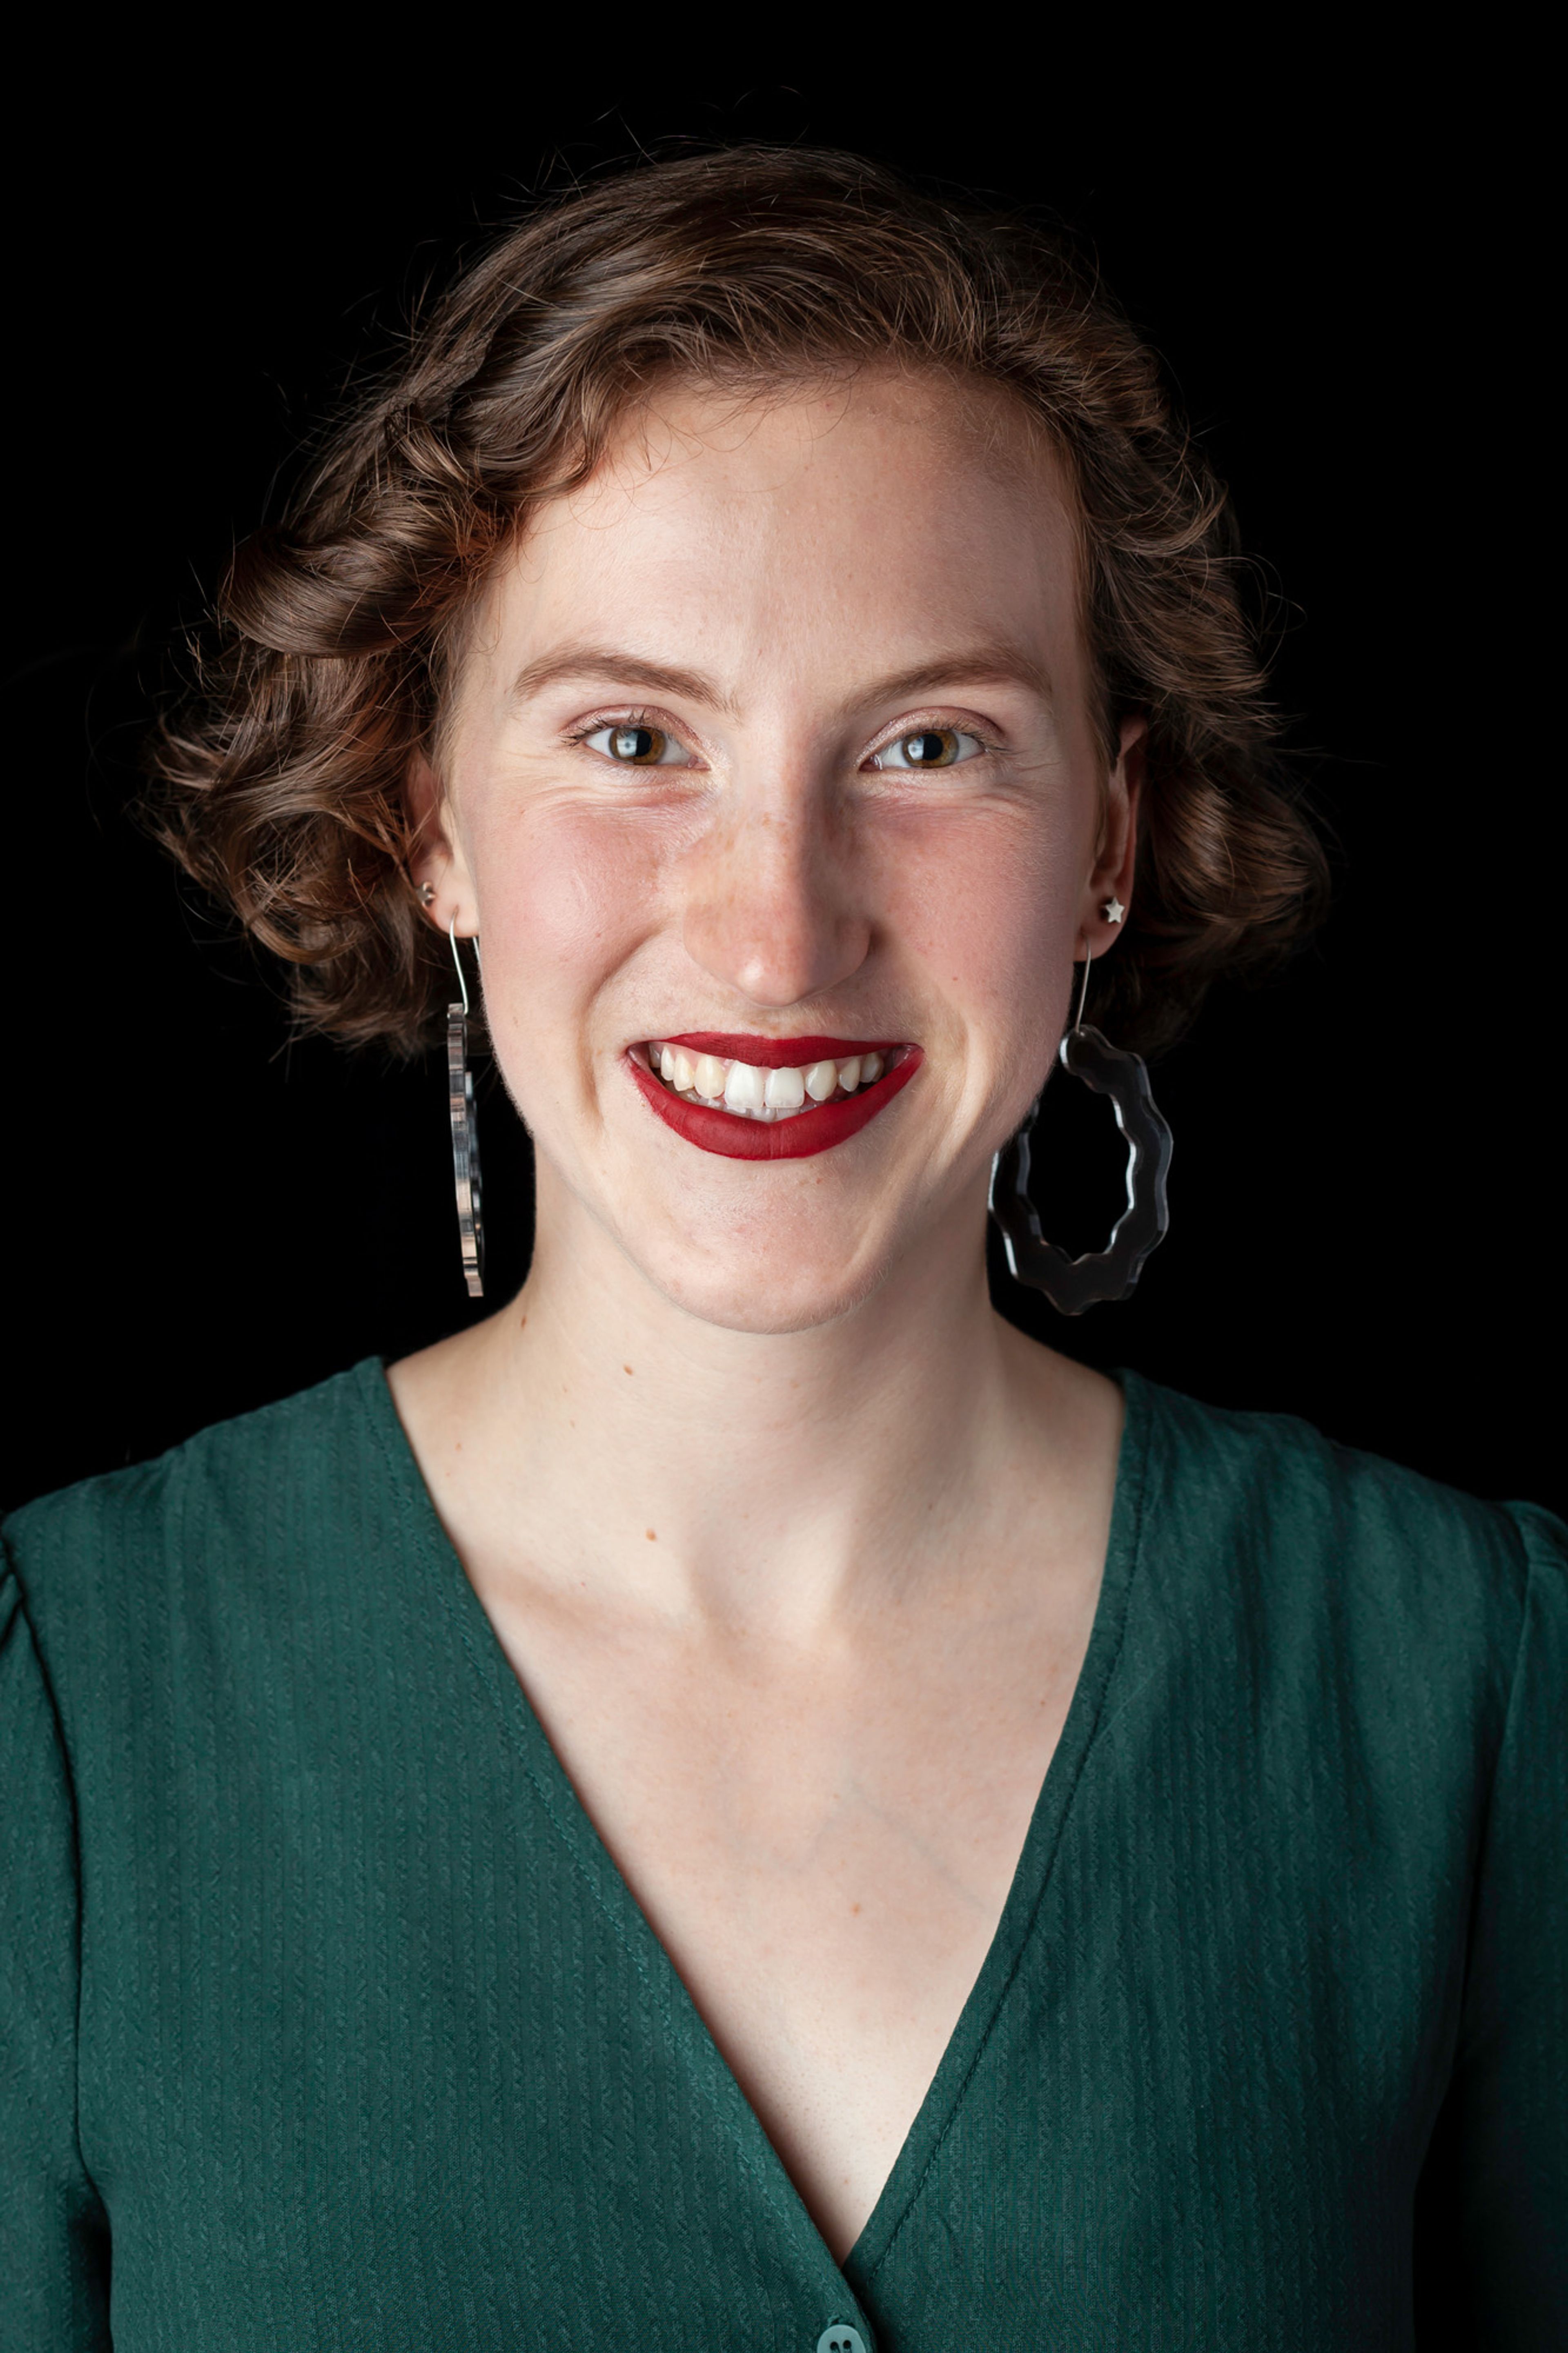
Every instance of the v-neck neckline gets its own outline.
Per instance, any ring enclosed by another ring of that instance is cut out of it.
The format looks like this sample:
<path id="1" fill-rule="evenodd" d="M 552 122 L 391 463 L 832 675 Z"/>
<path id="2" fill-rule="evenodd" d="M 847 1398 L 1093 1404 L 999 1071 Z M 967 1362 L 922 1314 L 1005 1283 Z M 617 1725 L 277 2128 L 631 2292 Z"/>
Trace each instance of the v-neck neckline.
<path id="1" fill-rule="evenodd" d="M 672 2032 L 684 2031 L 701 2056 L 700 2084 L 723 2123 L 739 2135 L 749 2169 L 795 2236 L 804 2225 L 820 2254 L 847 2285 L 863 2294 L 918 2203 L 923 2184 L 1004 2009 L 1032 1933 L 1121 1647 L 1140 1547 L 1151 1415 L 1149 1388 L 1136 1374 L 1118 1373 L 1125 1404 L 1105 1563 L 1090 1632 L 1060 1736 L 1047 1767 L 994 1935 L 908 2133 L 867 2222 L 841 2263 L 833 2257 L 789 2174 L 665 1947 L 575 1790 L 440 1520 L 399 1416 L 382 1357 L 360 1365 L 365 1407 L 422 1562 L 432 1569 L 449 1620 L 550 1819 L 601 1910 L 610 1918 L 637 1974 L 658 1992 Z"/>

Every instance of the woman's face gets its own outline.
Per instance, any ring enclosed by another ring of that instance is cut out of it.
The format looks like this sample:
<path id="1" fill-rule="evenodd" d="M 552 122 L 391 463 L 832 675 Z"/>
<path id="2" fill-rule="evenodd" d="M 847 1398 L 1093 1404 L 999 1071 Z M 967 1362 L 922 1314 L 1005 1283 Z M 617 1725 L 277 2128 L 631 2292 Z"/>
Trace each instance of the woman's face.
<path id="1" fill-rule="evenodd" d="M 1134 730 L 1107 784 L 1081 643 L 1074 527 L 1058 469 L 1004 396 L 890 375 L 748 406 L 703 390 L 668 393 L 629 429 L 587 486 L 542 507 L 489 591 L 461 668 L 436 779 L 422 770 L 415 792 L 431 824 L 420 876 L 437 886 L 432 919 L 479 934 L 493 1049 L 538 1150 L 541 1248 L 584 1245 L 597 1228 L 665 1295 L 704 1320 L 756 1332 L 802 1329 L 834 1319 L 932 1248 L 979 1254 L 989 1163 L 1047 1077 L 1085 934 L 1097 954 L 1114 937 L 1099 907 L 1131 892 Z"/>

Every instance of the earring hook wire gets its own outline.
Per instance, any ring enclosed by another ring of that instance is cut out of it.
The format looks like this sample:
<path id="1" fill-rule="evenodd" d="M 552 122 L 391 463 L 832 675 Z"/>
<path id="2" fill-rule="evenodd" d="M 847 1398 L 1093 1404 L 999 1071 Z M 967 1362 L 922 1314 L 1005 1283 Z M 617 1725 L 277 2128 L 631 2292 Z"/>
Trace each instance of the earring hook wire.
<path id="1" fill-rule="evenodd" d="M 1073 1024 L 1074 1034 L 1081 1029 L 1090 966 L 1092 959 L 1086 937 L 1084 944 L 1083 968 L 1077 1009 Z"/>
<path id="2" fill-rule="evenodd" d="M 462 1011 L 466 1018 L 469 1012 L 469 1002 L 468 990 L 456 937 L 454 914 L 449 922 L 448 932 L 449 941 L 461 994 Z"/>

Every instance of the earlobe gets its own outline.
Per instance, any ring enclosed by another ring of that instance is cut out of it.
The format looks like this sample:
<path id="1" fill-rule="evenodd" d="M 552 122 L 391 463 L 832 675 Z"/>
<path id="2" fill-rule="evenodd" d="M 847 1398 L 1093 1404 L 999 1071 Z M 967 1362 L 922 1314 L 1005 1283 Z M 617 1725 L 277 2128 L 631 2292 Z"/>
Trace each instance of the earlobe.
<path id="1" fill-rule="evenodd" d="M 1106 817 L 1095 869 L 1090 877 L 1092 916 L 1086 916 L 1083 937 L 1092 955 L 1102 955 L 1113 944 L 1128 913 L 1132 892 L 1147 722 L 1140 716 L 1121 722 L 1118 758 L 1111 776 Z"/>
<path id="2" fill-rule="evenodd" d="M 423 754 L 415 754 L 409 764 L 404 790 L 410 824 L 410 848 L 405 871 L 420 906 L 437 930 L 447 932 L 450 920 L 456 920 L 466 937 L 474 930 L 466 905 L 466 871 L 451 840 L 447 823 L 447 798 L 440 780 Z"/>
<path id="3" fill-rule="evenodd" d="M 405 871 L 410 886 L 422 912 L 437 930 L 445 931 L 447 925 L 437 881 L 446 881 L 452 864 L 450 854 L 444 843 L 438 849 L 416 847 Z"/>

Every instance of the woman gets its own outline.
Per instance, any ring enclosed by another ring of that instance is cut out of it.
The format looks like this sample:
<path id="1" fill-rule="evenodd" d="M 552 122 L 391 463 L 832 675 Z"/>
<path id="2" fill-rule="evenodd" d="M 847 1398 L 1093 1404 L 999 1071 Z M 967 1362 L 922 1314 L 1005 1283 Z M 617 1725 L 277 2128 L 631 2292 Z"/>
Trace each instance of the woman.
<path id="1" fill-rule="evenodd" d="M 285 529 L 241 555 L 197 698 L 161 750 L 167 838 L 293 967 L 305 1018 L 412 1049 L 469 993 L 537 1153 L 537 1243 L 523 1293 L 452 1341 L 337 1381 L 16 1515 L 5 1678 L 11 1891 L 3 2010 L 16 2247 L 0 2285 L 6 2344 L 132 2348 L 707 2347 L 1400 2347 L 1423 2314 L 1464 2310 L 1488 2346 L 1546 2346 L 1565 2325 L 1563 1772 L 1555 1704 L 1568 1623 L 1560 1530 L 1536 1512 L 1482 1506 L 1281 1420 L 1217 1413 L 1037 1347 L 991 1311 L 984 1265 L 987 1191 L 1056 1060 L 1114 1089 L 1138 1143 L 1135 1208 L 1098 1269 L 1045 1248 L 1007 1155 L 995 1185 L 1016 1264 L 1073 1307 L 1124 1286 L 1163 1228 L 1163 1135 L 1131 1051 L 1173 1036 L 1215 974 L 1281 955 L 1315 907 L 1318 853 L 1270 776 L 1266 707 L 1232 589 L 1222 503 L 1164 411 L 1151 362 L 1101 297 L 1034 233 L 929 203 L 852 159 L 746 151 L 642 171 L 527 222 L 471 270 L 322 458 Z M 481 1282 L 459 1013 L 450 1024 L 464 1261 Z"/>

